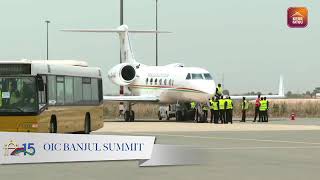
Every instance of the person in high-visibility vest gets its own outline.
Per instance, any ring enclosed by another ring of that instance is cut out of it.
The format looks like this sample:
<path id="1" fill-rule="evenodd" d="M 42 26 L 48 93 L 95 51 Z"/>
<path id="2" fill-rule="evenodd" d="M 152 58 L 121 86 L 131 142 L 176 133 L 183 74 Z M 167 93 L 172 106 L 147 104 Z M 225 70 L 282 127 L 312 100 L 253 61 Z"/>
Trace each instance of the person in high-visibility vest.
<path id="1" fill-rule="evenodd" d="M 219 112 L 221 123 L 222 124 L 224 124 L 226 120 L 226 102 L 224 98 L 223 97 L 222 95 L 221 98 L 219 100 Z"/>
<path id="2" fill-rule="evenodd" d="M 210 123 L 213 123 L 213 118 L 214 114 L 213 109 L 214 98 L 212 97 L 213 98 L 209 99 L 210 105 Z"/>
<path id="3" fill-rule="evenodd" d="M 249 107 L 249 103 L 246 99 L 244 96 L 241 104 L 242 116 L 242 120 L 239 122 L 245 122 L 246 120 L 246 113 Z"/>
<path id="4" fill-rule="evenodd" d="M 261 98 L 260 104 L 260 108 L 259 109 L 261 118 L 259 118 L 259 122 L 265 122 L 266 116 L 265 115 L 267 108 L 267 102 L 268 101 L 264 100 L 264 98 Z"/>
<path id="5" fill-rule="evenodd" d="M 219 83 L 217 87 L 216 88 L 216 97 L 219 97 L 223 95 L 223 89 L 220 83 Z"/>
<path id="6" fill-rule="evenodd" d="M 264 97 L 264 101 L 266 101 L 266 105 L 265 118 L 265 122 L 268 122 L 268 115 L 269 105 L 269 101 L 265 98 L 267 97 Z"/>
<path id="7" fill-rule="evenodd" d="M 196 114 L 197 108 L 196 110 L 197 103 L 193 101 L 190 103 L 190 106 L 192 113 L 193 120 L 197 120 Z"/>
<path id="8" fill-rule="evenodd" d="M 226 100 L 227 105 L 226 108 L 226 121 L 227 125 L 230 121 L 231 125 L 233 123 L 232 119 L 233 113 L 233 102 L 231 98 L 230 99 L 230 95 Z"/>
<path id="9" fill-rule="evenodd" d="M 203 112 L 203 116 L 204 114 L 203 119 L 204 117 L 203 121 L 206 122 L 207 120 L 209 107 L 207 103 L 206 103 L 202 105 L 204 106 L 202 108 Z"/>
<path id="10" fill-rule="evenodd" d="M 211 107 L 210 107 L 212 111 L 211 110 L 212 114 L 211 117 L 211 119 L 213 114 L 213 120 L 215 121 L 212 121 L 216 124 L 218 124 L 219 118 L 219 100 L 218 98 L 214 98 L 214 100 L 212 102 Z"/>

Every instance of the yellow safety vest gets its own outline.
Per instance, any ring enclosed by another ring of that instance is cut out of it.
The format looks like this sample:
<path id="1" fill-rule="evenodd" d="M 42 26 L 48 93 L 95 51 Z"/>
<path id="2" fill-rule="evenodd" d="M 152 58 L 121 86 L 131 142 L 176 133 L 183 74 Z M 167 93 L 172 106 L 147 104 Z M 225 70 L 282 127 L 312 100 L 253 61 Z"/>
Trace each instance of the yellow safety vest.
<path id="1" fill-rule="evenodd" d="M 211 98 L 209 102 L 210 102 L 210 109 L 213 109 L 213 104 L 214 102 Z"/>
<path id="2" fill-rule="evenodd" d="M 209 109 L 205 104 L 203 107 L 203 110 L 208 110 Z"/>
<path id="3" fill-rule="evenodd" d="M 223 99 L 219 99 L 219 108 L 220 110 L 224 110 L 225 109 L 224 105 L 225 107 L 225 100 Z"/>
<path id="4" fill-rule="evenodd" d="M 222 87 L 218 87 L 217 85 L 217 93 L 220 95 L 222 95 L 223 91 Z"/>
<path id="5" fill-rule="evenodd" d="M 194 109 L 196 107 L 196 103 L 194 101 L 189 104 L 191 104 L 191 108 Z"/>
<path id="6" fill-rule="evenodd" d="M 267 101 L 265 100 L 260 100 L 260 105 L 259 110 L 262 111 L 266 111 L 267 109 Z"/>
<path id="7" fill-rule="evenodd" d="M 233 109 L 232 100 L 233 99 L 229 99 L 225 100 L 227 101 L 227 109 Z"/>
<path id="8" fill-rule="evenodd" d="M 248 110 L 249 106 L 249 104 L 247 100 L 245 100 L 245 101 L 241 103 L 241 109 L 244 110 Z M 243 104 L 244 104 L 244 105 L 243 106 Z"/>
<path id="9" fill-rule="evenodd" d="M 218 101 L 213 101 L 213 110 L 219 110 L 218 103 Z"/>

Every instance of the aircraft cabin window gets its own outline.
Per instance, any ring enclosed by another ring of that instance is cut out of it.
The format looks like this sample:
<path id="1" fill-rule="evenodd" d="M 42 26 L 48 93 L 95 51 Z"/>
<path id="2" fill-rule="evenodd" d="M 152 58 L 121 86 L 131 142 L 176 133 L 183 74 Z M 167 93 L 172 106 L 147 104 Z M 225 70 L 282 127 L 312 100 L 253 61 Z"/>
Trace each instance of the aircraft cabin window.
<path id="1" fill-rule="evenodd" d="M 167 79 L 164 80 L 164 85 L 167 85 Z"/>
<path id="2" fill-rule="evenodd" d="M 157 79 L 155 79 L 155 85 L 157 85 Z"/>
<path id="3" fill-rule="evenodd" d="M 212 76 L 208 73 L 205 73 L 203 74 L 206 80 L 213 80 Z"/>
<path id="4" fill-rule="evenodd" d="M 191 79 L 191 77 L 190 73 L 188 73 L 186 79 L 188 79 L 186 80 Z"/>
<path id="5" fill-rule="evenodd" d="M 203 79 L 202 74 L 192 74 L 192 79 Z"/>
<path id="6" fill-rule="evenodd" d="M 146 86 L 148 83 L 148 78 L 146 78 Z"/>
<path id="7" fill-rule="evenodd" d="M 151 77 L 150 79 L 150 85 L 154 84 L 153 83 L 153 79 Z"/>
<path id="8" fill-rule="evenodd" d="M 159 85 L 162 85 L 162 79 L 159 80 Z"/>

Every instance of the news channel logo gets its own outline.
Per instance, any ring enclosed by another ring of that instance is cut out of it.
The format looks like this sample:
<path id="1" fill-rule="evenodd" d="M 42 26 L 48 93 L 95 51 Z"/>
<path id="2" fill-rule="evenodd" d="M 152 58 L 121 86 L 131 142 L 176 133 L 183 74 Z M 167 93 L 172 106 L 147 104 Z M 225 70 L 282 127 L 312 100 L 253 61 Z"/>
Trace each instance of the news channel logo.
<path id="1" fill-rule="evenodd" d="M 289 7 L 287 11 L 287 23 L 288 27 L 293 28 L 303 28 L 307 27 L 308 23 L 308 9 L 305 7 Z"/>
<path id="2" fill-rule="evenodd" d="M 36 150 L 34 146 L 34 143 L 24 143 L 20 146 L 18 143 L 13 140 L 10 140 L 6 145 L 5 143 L 3 148 L 4 150 L 4 156 L 34 156 L 36 152 Z"/>

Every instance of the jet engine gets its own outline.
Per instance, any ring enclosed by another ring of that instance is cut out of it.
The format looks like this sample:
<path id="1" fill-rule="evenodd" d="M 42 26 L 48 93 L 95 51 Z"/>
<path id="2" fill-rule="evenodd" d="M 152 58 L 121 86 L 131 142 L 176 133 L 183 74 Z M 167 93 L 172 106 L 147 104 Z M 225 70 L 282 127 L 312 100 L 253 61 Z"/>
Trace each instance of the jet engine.
<path id="1" fill-rule="evenodd" d="M 134 66 L 130 64 L 126 63 L 122 63 L 113 67 L 108 73 L 108 78 L 114 83 L 118 85 L 124 86 L 129 84 L 133 82 L 135 80 L 136 76 L 136 70 Z"/>

